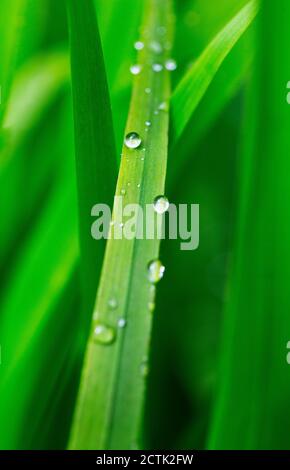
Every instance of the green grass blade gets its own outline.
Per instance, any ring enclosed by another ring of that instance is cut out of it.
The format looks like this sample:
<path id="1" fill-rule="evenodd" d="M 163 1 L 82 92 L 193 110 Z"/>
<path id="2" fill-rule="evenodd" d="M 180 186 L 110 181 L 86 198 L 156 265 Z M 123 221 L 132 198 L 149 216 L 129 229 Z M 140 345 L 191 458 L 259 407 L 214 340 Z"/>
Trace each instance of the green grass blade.
<path id="1" fill-rule="evenodd" d="M 278 2 L 261 1 L 261 12 L 258 24 L 258 54 L 248 100 L 243 137 L 243 149 L 239 172 L 241 176 L 236 239 L 229 282 L 229 293 L 224 324 L 222 356 L 220 367 L 220 379 L 212 429 L 209 440 L 209 447 L 216 449 L 289 449 L 288 431 L 290 424 L 289 402 L 290 386 L 289 365 L 286 360 L 290 326 L 289 314 L 290 308 L 289 288 L 290 266 L 289 248 L 290 244 L 290 229 L 288 217 L 290 200 L 289 177 L 290 166 L 289 161 L 290 143 L 289 139 L 290 109 L 286 99 L 290 67 L 288 46 L 290 38 L 289 22 L 290 14 L 290 3 L 286 0 Z"/>
<path id="2" fill-rule="evenodd" d="M 25 245 L 14 272 L 7 285 L 1 308 L 0 330 L 1 334 L 2 356 L 0 390 L 1 397 L 0 406 L 0 449 L 12 449 L 23 448 L 27 442 L 28 448 L 33 445 L 32 432 L 44 409 L 53 403 L 54 399 L 49 392 L 49 387 L 55 382 L 67 353 L 67 348 L 72 351 L 79 348 L 76 339 L 79 328 L 79 315 L 76 309 L 72 315 L 71 309 L 59 305 L 64 294 L 70 284 L 70 280 L 76 269 L 78 252 L 76 211 L 71 209 L 76 205 L 71 183 L 67 185 L 60 181 L 37 223 L 33 233 Z M 47 363 L 46 374 L 49 384 L 45 385 L 43 378 L 43 367 Z M 38 399 L 32 403 L 37 381 Z M 69 214 L 69 223 L 64 221 L 64 214 Z M 30 425 L 28 430 L 26 416 L 29 416 Z M 33 405 L 33 414 L 29 415 Z M 21 393 L 18 392 L 21 383 Z M 51 361 L 55 353 L 55 360 Z"/>
<path id="3" fill-rule="evenodd" d="M 37 41 L 38 35 L 31 27 L 29 32 L 27 28 L 28 21 L 28 17 L 32 23 L 35 19 L 32 11 L 38 13 L 38 6 L 34 5 L 35 0 L 2 0 L 1 4 L 0 27 L 1 34 L 0 51 L 1 62 L 0 67 L 1 100 L 0 113 L 0 123 L 3 118 L 10 92 L 11 85 L 13 80 L 13 74 L 21 57 L 25 55 L 33 46 L 34 41 Z"/>
<path id="4" fill-rule="evenodd" d="M 216 74 L 224 60 L 245 31 L 246 31 L 257 13 L 257 4 L 255 0 L 251 0 L 217 35 L 210 43 L 183 78 L 174 92 L 172 99 L 172 142 L 176 142 L 180 137 L 189 121 L 192 115 Z"/>
<path id="5" fill-rule="evenodd" d="M 85 308 L 91 311 L 95 298 L 105 245 L 102 241 L 96 243 L 91 236 L 91 209 L 97 202 L 112 204 L 117 171 L 117 163 L 110 103 L 103 57 L 96 16 L 94 1 L 90 0 L 83 2 L 76 0 L 68 0 L 68 6 L 70 31 L 71 64 L 75 130 L 75 139 L 79 204 L 79 210 L 82 270 L 85 296 Z"/>
<path id="6" fill-rule="evenodd" d="M 148 280 L 147 265 L 152 260 L 158 258 L 160 241 L 156 239 L 150 240 L 128 240 L 124 238 L 120 240 L 108 240 L 91 333 L 89 340 L 72 433 L 70 447 L 74 449 L 125 449 L 134 448 L 137 444 L 146 380 L 145 375 L 149 344 L 152 319 L 149 303 L 152 299 L 154 288 Z M 165 69 L 160 73 L 153 72 L 152 65 L 155 61 L 163 63 L 170 51 L 164 49 L 160 55 L 146 47 L 139 53 L 138 62 L 143 68 L 141 73 L 135 77 L 134 86 L 126 132 L 136 131 L 142 138 L 142 148 L 134 150 L 123 147 L 123 154 L 116 193 L 119 197 L 126 190 L 124 203 L 139 204 L 144 208 L 145 204 L 152 204 L 155 197 L 164 193 L 168 139 L 168 112 L 160 110 L 158 115 L 155 114 L 160 104 L 169 100 L 170 94 L 170 75 Z M 171 1 L 151 0 L 146 3 L 141 39 L 146 42 L 151 40 L 171 43 L 172 29 Z M 98 323 L 106 325 L 116 333 L 115 341 L 108 345 L 97 343 L 94 337 L 94 329 Z M 113 218 L 117 227 L 121 220 L 120 206 L 118 200 L 115 204 Z M 111 309 L 109 300 L 113 298 L 117 301 L 117 309 Z M 118 322 L 120 318 L 127 322 L 125 328 L 118 328 Z M 149 132 L 145 132 L 147 119 L 152 122 Z M 166 36 L 160 34 L 160 26 L 166 27 Z M 150 88 L 152 93 L 146 93 L 145 88 Z"/>

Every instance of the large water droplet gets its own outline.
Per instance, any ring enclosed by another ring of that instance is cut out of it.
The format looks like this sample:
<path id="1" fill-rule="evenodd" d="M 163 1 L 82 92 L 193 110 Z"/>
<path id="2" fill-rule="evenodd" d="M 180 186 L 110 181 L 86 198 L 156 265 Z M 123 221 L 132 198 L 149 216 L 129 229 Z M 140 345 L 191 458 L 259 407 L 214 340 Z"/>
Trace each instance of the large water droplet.
<path id="1" fill-rule="evenodd" d="M 164 276 L 165 268 L 163 264 L 162 264 L 160 260 L 152 260 L 148 265 L 148 278 L 151 283 L 154 284 L 158 283 L 163 277 Z"/>
<path id="2" fill-rule="evenodd" d="M 108 345 L 112 343 L 115 339 L 115 330 L 112 328 L 104 324 L 99 324 L 95 326 L 94 333 L 94 341 L 100 344 L 104 345 Z"/>
<path id="3" fill-rule="evenodd" d="M 161 72 L 163 69 L 163 65 L 158 63 L 154 63 L 152 66 L 153 71 L 156 72 Z"/>
<path id="4" fill-rule="evenodd" d="M 169 206 L 169 202 L 166 196 L 157 196 L 154 201 L 153 206 L 154 206 L 154 210 L 159 214 L 163 214 L 164 213 L 168 210 Z"/>
<path id="5" fill-rule="evenodd" d="M 135 132 L 130 132 L 132 133 L 128 133 L 125 138 L 125 144 L 128 148 L 132 149 L 136 149 L 137 148 L 141 145 L 142 141 L 140 135 Z"/>
<path id="6" fill-rule="evenodd" d="M 172 59 L 168 59 L 165 64 L 165 68 L 169 71 L 175 71 L 177 69 L 177 65 L 176 61 Z"/>
<path id="7" fill-rule="evenodd" d="M 141 51 L 144 47 L 144 43 L 141 41 L 136 41 L 134 44 L 134 48 L 139 51 L 140 49 Z"/>
<path id="8" fill-rule="evenodd" d="M 134 75 L 138 75 L 141 71 L 141 66 L 137 64 L 133 65 L 130 68 L 130 72 Z"/>

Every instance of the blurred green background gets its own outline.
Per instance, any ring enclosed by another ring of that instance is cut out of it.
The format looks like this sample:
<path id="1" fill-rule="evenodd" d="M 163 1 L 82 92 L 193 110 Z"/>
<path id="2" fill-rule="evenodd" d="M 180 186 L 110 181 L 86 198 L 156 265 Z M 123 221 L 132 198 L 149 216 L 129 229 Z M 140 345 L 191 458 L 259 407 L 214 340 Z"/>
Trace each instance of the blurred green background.
<path id="1" fill-rule="evenodd" d="M 196 252 L 180 251 L 178 241 L 164 241 L 160 256 L 166 266 L 166 275 L 159 287 L 154 323 L 149 380 L 144 418 L 143 448 L 289 449 L 290 413 L 288 403 L 290 395 L 290 370 L 286 360 L 286 346 L 290 336 L 290 229 L 289 136 L 290 110 L 286 100 L 286 84 L 290 80 L 289 37 L 290 4 L 288 0 L 273 3 L 264 0 L 257 21 L 243 36 L 225 60 L 177 144 L 169 149 L 167 195 L 173 203 L 200 203 L 200 246 Z M 1 82 L 0 135 L 0 258 L 1 262 L 0 319 L 1 366 L 0 373 L 0 449 L 27 449 L 66 448 L 90 318 L 83 308 L 80 288 L 77 207 L 72 104 L 70 84 L 68 33 L 65 2 L 53 0 L 2 0 L 0 10 L 0 78 Z M 109 85 L 118 154 L 121 150 L 132 85 L 129 69 L 135 58 L 133 44 L 137 39 L 143 0 L 95 0 Z M 175 0 L 176 34 L 174 54 L 178 67 L 172 76 L 173 88 L 210 41 L 247 2 L 243 0 Z"/>

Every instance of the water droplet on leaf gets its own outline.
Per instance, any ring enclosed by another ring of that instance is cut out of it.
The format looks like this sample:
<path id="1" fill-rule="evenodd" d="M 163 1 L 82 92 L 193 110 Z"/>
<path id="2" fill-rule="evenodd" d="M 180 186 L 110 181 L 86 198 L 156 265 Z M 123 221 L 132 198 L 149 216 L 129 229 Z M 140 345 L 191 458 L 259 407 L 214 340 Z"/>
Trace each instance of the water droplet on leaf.
<path id="1" fill-rule="evenodd" d="M 172 59 L 168 59 L 165 64 L 165 68 L 169 71 L 175 71 L 177 69 L 177 65 L 176 61 Z"/>
<path id="2" fill-rule="evenodd" d="M 161 262 L 160 260 L 152 260 L 148 265 L 148 278 L 151 283 L 154 284 L 158 283 L 163 277 L 164 276 L 165 268 Z"/>
<path id="3" fill-rule="evenodd" d="M 140 135 L 135 132 L 130 132 L 132 133 L 128 133 L 125 138 L 125 144 L 128 148 L 133 149 L 134 149 L 138 148 L 141 144 L 142 141 Z"/>
<path id="4" fill-rule="evenodd" d="M 152 66 L 153 71 L 156 72 L 161 72 L 163 70 L 163 66 L 162 65 L 158 63 L 154 63 Z"/>
<path id="5" fill-rule="evenodd" d="M 117 323 L 119 328 L 124 328 L 126 326 L 127 322 L 124 318 L 119 318 Z"/>
<path id="6" fill-rule="evenodd" d="M 108 304 L 111 310 L 112 309 L 116 309 L 118 305 L 118 303 L 116 299 L 115 298 L 111 298 L 110 300 L 109 298 Z"/>
<path id="7" fill-rule="evenodd" d="M 100 344 L 104 345 L 108 345 L 112 343 L 115 339 L 115 330 L 112 328 L 104 324 L 97 324 L 99 325 L 95 326 L 94 333 L 94 341 Z"/>
<path id="8" fill-rule="evenodd" d="M 141 66 L 137 64 L 133 65 L 130 68 L 130 72 L 134 75 L 138 75 L 141 71 Z"/>
<path id="9" fill-rule="evenodd" d="M 162 47 L 160 43 L 156 41 L 151 41 L 149 46 L 152 52 L 153 52 L 157 54 L 163 53 L 162 52 Z"/>
<path id="10" fill-rule="evenodd" d="M 169 206 L 169 202 L 166 196 L 157 196 L 154 201 L 153 206 L 154 206 L 154 210 L 159 214 L 163 214 L 164 213 L 168 210 Z"/>
<path id="11" fill-rule="evenodd" d="M 141 41 L 136 41 L 134 45 L 134 48 L 137 50 L 142 50 L 144 47 L 144 43 Z"/>

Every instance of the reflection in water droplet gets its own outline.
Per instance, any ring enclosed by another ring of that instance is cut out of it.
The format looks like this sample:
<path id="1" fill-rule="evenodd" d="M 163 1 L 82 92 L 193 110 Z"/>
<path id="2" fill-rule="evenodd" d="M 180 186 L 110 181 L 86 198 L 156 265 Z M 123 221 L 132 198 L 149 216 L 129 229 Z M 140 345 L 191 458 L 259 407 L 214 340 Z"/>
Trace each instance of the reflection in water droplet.
<path id="1" fill-rule="evenodd" d="M 133 65 L 130 68 L 130 72 L 134 75 L 138 75 L 141 71 L 141 66 L 137 64 Z"/>
<path id="2" fill-rule="evenodd" d="M 168 59 L 165 64 L 165 68 L 169 71 L 175 71 L 177 69 L 177 65 L 176 61 L 172 59 Z"/>
<path id="3" fill-rule="evenodd" d="M 153 206 L 154 206 L 154 210 L 159 214 L 163 214 L 164 213 L 168 210 L 169 206 L 169 202 L 166 196 L 157 196 L 154 201 Z"/>
<path id="4" fill-rule="evenodd" d="M 118 305 L 118 303 L 116 299 L 115 298 L 111 298 L 110 300 L 109 298 L 108 304 L 111 310 L 112 309 L 116 309 Z"/>
<path id="5" fill-rule="evenodd" d="M 134 45 L 134 48 L 137 50 L 142 50 L 144 47 L 144 43 L 141 41 L 136 41 Z"/>
<path id="6" fill-rule="evenodd" d="M 127 322 L 124 318 L 119 318 L 117 323 L 119 328 L 124 328 L 126 326 Z"/>
<path id="7" fill-rule="evenodd" d="M 142 141 L 140 135 L 135 132 L 130 132 L 132 133 L 128 133 L 125 138 L 125 144 L 128 148 L 132 149 L 136 149 L 137 148 L 141 145 Z"/>
<path id="8" fill-rule="evenodd" d="M 156 63 L 152 65 L 152 68 L 154 72 L 161 72 L 163 70 L 163 66 L 161 65 L 162 64 Z"/>
<path id="9" fill-rule="evenodd" d="M 163 277 L 164 276 L 165 268 L 163 264 L 162 264 L 160 260 L 152 260 L 148 265 L 148 278 L 151 283 L 154 284 L 158 283 Z"/>
<path id="10" fill-rule="evenodd" d="M 108 345 L 112 343 L 115 339 L 115 330 L 112 328 L 104 324 L 97 324 L 99 325 L 95 326 L 94 333 L 94 337 L 93 337 L 95 342 L 104 345 Z"/>

